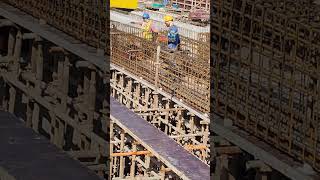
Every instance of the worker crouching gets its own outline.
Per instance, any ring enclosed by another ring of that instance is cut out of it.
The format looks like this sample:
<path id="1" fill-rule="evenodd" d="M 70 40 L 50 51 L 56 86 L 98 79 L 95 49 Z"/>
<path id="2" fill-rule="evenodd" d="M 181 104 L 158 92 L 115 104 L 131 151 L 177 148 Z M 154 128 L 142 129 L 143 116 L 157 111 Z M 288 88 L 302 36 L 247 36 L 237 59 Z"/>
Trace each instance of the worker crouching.
<path id="1" fill-rule="evenodd" d="M 174 51 L 179 50 L 180 42 L 180 38 L 177 26 L 176 27 L 173 23 L 173 17 L 168 15 L 164 17 L 165 25 L 169 28 L 168 31 L 168 48 L 170 51 Z"/>

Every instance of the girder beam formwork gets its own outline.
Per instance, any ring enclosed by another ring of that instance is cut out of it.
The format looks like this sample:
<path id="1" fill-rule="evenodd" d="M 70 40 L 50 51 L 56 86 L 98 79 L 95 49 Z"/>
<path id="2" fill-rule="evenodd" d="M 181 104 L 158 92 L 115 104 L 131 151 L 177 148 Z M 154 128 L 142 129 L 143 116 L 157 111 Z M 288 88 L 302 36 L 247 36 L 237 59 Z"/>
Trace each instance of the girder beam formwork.
<path id="1" fill-rule="evenodd" d="M 169 169 L 164 163 L 160 161 L 152 155 L 152 153 L 142 146 L 140 142 L 136 140 L 126 131 L 122 129 L 121 125 L 117 124 L 119 122 L 111 121 L 110 127 L 111 129 L 111 146 L 110 144 L 111 159 L 110 170 L 112 179 L 140 178 L 153 179 L 164 179 L 170 176 L 176 179 L 182 179 Z"/>
<path id="2" fill-rule="evenodd" d="M 319 44 L 320 32 L 318 19 L 320 7 L 313 2 L 304 0 L 296 1 L 264 1 L 246 0 L 242 1 L 232 0 L 225 0 L 221 1 L 213 1 L 212 36 L 211 35 L 213 63 L 212 73 L 214 88 L 212 96 L 214 112 L 224 119 L 232 120 L 233 124 L 270 144 L 275 148 L 284 152 L 301 162 L 307 163 L 318 171 L 320 170 L 319 131 L 319 67 Z"/>
<path id="3" fill-rule="evenodd" d="M 151 87 L 149 87 L 138 81 L 125 72 L 120 72 L 114 69 L 111 72 L 111 96 L 144 119 L 173 139 L 191 153 L 192 153 L 205 163 L 209 165 L 210 161 L 209 127 L 209 123 L 208 121 L 197 116 L 193 113 L 174 102 L 171 98 L 164 95 Z"/>
<path id="4" fill-rule="evenodd" d="M 110 133 L 112 142 L 110 148 L 112 158 L 110 170 L 112 173 L 112 179 L 117 178 L 121 179 L 126 178 L 132 178 L 163 179 L 186 179 L 195 180 L 199 179 L 210 180 L 210 170 L 209 166 L 198 159 L 165 134 L 126 107 L 125 105 L 121 105 L 118 101 L 111 97 L 110 99 L 111 115 L 111 133 Z"/>
<path id="5" fill-rule="evenodd" d="M 46 34 L 43 29 L 38 29 L 38 34 L 31 31 L 20 26 L 7 19 L 2 18 L 1 22 L 7 21 L 11 23 L 6 23 L 5 27 L 0 27 L 3 32 L 0 36 L 2 47 L 0 51 L 0 78 L 2 82 L 1 90 L 2 94 L 0 105 L 2 109 L 13 113 L 18 117 L 25 121 L 26 126 L 32 128 L 37 132 L 48 138 L 51 142 L 61 149 L 68 152 L 89 168 L 95 171 L 102 177 L 107 178 L 108 174 L 107 161 L 108 154 L 107 133 L 108 109 L 107 105 L 108 97 L 105 92 L 108 88 L 107 84 L 102 82 L 107 82 L 107 74 L 92 63 L 63 48 L 68 42 L 63 42 L 58 45 L 47 40 L 39 34 Z M 14 20 L 14 15 L 10 14 L 5 14 Z M 90 57 L 90 52 L 85 53 Z M 6 13 L 2 9 L 0 13 Z M 73 49 L 72 45 L 67 48 Z M 22 22 L 24 17 L 21 14 Z"/>

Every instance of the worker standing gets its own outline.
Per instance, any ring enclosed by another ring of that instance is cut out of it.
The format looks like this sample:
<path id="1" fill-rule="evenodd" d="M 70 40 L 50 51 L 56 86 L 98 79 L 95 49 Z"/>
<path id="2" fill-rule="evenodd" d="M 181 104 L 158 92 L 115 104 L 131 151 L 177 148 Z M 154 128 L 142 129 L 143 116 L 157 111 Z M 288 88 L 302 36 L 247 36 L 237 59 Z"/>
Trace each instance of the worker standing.
<path id="1" fill-rule="evenodd" d="M 143 17 L 143 22 L 132 22 L 132 23 L 141 25 L 141 27 L 143 31 L 143 38 L 144 38 L 150 41 L 154 39 L 156 37 L 154 37 L 158 31 L 155 25 L 151 19 L 150 20 L 150 15 L 147 13 L 143 13 L 142 19 Z"/>
<path id="2" fill-rule="evenodd" d="M 177 26 L 176 27 L 173 23 L 173 17 L 168 15 L 167 14 L 164 18 L 165 24 L 169 29 L 168 30 L 168 49 L 172 51 L 175 51 L 179 49 L 180 42 L 180 38 Z"/>

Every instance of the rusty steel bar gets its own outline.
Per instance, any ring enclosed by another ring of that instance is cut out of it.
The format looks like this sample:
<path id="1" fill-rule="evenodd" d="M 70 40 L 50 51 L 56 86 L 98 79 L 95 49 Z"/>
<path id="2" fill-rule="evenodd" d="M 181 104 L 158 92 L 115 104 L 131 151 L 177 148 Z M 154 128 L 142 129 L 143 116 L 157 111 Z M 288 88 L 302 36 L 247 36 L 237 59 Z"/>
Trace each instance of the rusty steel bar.
<path id="1" fill-rule="evenodd" d="M 120 22 L 112 28 L 111 32 L 117 32 L 115 33 L 111 33 L 111 54 L 112 64 L 115 64 L 153 84 L 157 84 L 158 88 L 175 96 L 201 112 L 208 113 L 209 111 L 209 86 L 210 88 L 209 79 L 209 43 L 204 44 L 193 40 L 189 40 L 186 38 L 182 38 L 181 52 L 171 53 L 161 50 L 159 56 L 160 65 L 158 67 L 157 58 L 157 49 L 158 45 L 154 42 L 146 41 L 138 34 L 131 32 L 141 32 L 140 30 L 132 27 L 124 27 L 127 29 L 119 28 L 124 31 L 120 31 L 117 27 L 121 27 Z"/>
<path id="2" fill-rule="evenodd" d="M 60 30 L 67 33 L 91 46 L 108 51 L 108 32 L 109 22 L 107 21 L 108 17 L 108 14 L 106 10 L 108 4 L 104 1 L 88 1 L 84 0 L 72 1 L 62 1 L 56 0 L 52 1 L 48 0 L 42 1 L 18 0 L 4 0 L 4 2 L 8 3 L 18 8 L 39 19 L 40 22 L 49 24 Z"/>
<path id="3" fill-rule="evenodd" d="M 319 129 L 319 70 L 320 32 L 318 19 L 320 6 L 311 1 L 304 0 L 298 1 L 260 1 L 252 0 L 244 1 L 228 0 L 226 1 L 215 1 L 212 5 L 216 16 L 212 20 L 212 34 L 211 38 L 213 53 L 213 61 L 214 92 L 213 99 L 215 112 L 224 119 L 230 119 L 234 125 L 265 141 L 298 161 L 308 164 L 320 172 Z"/>

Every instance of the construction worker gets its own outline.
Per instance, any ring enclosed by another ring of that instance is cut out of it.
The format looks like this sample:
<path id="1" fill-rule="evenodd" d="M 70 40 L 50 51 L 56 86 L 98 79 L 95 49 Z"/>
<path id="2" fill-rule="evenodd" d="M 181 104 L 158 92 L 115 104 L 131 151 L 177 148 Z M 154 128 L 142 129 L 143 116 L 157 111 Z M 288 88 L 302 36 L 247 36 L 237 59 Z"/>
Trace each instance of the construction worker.
<path id="1" fill-rule="evenodd" d="M 147 12 L 143 13 L 142 18 L 143 18 L 143 22 L 132 22 L 132 23 L 141 25 L 143 32 L 143 38 L 144 38 L 151 41 L 152 40 L 154 39 L 154 36 L 157 32 L 158 34 L 158 31 L 155 25 L 151 19 L 150 20 L 150 16 Z"/>
<path id="2" fill-rule="evenodd" d="M 166 6 L 170 3 L 169 0 L 163 0 L 162 4 L 165 6 Z"/>
<path id="3" fill-rule="evenodd" d="M 164 18 L 165 24 L 167 28 L 168 26 L 168 49 L 172 51 L 175 51 L 179 49 L 180 41 L 180 37 L 179 35 L 177 25 L 176 27 L 173 23 L 173 17 L 169 15 L 166 15 Z"/>

